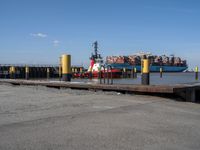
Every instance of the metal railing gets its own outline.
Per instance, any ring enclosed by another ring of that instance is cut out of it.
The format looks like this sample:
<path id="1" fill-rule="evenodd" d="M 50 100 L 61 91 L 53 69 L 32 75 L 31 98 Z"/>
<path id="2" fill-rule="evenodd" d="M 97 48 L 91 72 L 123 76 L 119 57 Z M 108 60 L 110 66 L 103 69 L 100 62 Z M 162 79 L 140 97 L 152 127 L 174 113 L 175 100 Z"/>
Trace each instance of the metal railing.
<path id="1" fill-rule="evenodd" d="M 103 68 L 103 76 L 104 84 L 106 84 L 106 77 L 107 79 L 107 84 L 113 84 L 113 80 L 112 67 L 111 65 L 107 65 L 107 71 L 105 65 L 101 65 L 100 67 L 99 76 L 100 84 L 102 84 L 102 66 Z"/>

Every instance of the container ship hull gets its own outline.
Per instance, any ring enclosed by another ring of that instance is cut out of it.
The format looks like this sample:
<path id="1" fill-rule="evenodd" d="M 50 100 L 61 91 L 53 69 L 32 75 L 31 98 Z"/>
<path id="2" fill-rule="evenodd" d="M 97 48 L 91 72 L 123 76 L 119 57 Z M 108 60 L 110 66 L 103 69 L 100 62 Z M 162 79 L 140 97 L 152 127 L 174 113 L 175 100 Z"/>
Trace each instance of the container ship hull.
<path id="1" fill-rule="evenodd" d="M 186 66 L 159 66 L 151 65 L 150 68 L 150 72 L 159 72 L 160 70 L 161 67 L 163 71 L 164 72 L 182 72 L 188 69 L 188 67 Z M 141 72 L 141 67 L 142 66 L 138 65 L 133 66 L 127 63 L 122 64 L 118 64 L 114 63 L 115 64 L 106 64 L 112 66 L 112 68 L 119 69 L 123 69 L 125 68 L 130 70 L 134 68 L 136 68 L 138 72 Z"/>

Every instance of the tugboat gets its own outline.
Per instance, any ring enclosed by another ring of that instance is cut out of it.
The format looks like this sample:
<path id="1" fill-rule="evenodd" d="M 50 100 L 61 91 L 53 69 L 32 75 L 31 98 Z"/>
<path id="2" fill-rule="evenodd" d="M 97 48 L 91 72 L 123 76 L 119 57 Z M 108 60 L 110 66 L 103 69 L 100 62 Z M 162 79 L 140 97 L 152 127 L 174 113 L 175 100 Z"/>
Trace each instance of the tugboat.
<path id="1" fill-rule="evenodd" d="M 84 76 L 89 78 L 93 77 L 91 78 L 98 78 L 99 76 L 99 72 L 101 72 L 101 77 L 103 78 L 108 76 L 110 78 L 112 73 L 112 78 L 120 78 L 122 74 L 121 70 L 119 69 L 114 69 L 110 66 L 103 63 L 103 59 L 101 55 L 101 54 L 98 53 L 98 43 L 96 40 L 93 44 L 94 48 L 94 55 L 92 52 L 90 59 L 90 65 L 87 72 L 85 72 Z"/>

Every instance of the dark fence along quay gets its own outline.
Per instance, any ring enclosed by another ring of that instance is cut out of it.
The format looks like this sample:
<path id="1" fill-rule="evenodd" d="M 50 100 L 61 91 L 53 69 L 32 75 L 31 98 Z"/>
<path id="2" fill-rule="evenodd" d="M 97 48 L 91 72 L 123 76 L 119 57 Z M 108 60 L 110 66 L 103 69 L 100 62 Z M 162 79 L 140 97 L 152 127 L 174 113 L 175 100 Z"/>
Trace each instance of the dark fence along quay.
<path id="1" fill-rule="evenodd" d="M 60 72 L 61 71 L 59 65 L 19 65 L 12 64 L 8 65 L 0 65 L 0 78 L 9 79 L 9 78 L 16 79 L 32 79 L 53 78 L 60 78 L 61 75 Z M 73 66 L 71 67 L 72 73 L 81 72 L 82 72 L 83 68 L 82 66 Z"/>

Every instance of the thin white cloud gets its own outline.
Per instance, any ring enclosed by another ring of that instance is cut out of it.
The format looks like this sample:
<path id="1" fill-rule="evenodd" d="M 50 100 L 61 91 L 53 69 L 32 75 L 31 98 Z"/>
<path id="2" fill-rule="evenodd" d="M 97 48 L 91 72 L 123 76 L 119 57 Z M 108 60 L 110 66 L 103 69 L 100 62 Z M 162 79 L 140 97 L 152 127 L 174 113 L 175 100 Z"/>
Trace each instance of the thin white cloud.
<path id="1" fill-rule="evenodd" d="M 56 40 L 54 40 L 53 43 L 54 46 L 58 46 L 60 43 L 60 41 Z"/>
<path id="2" fill-rule="evenodd" d="M 43 33 L 31 33 L 30 35 L 34 37 L 38 37 L 43 38 L 47 37 L 47 35 Z"/>

